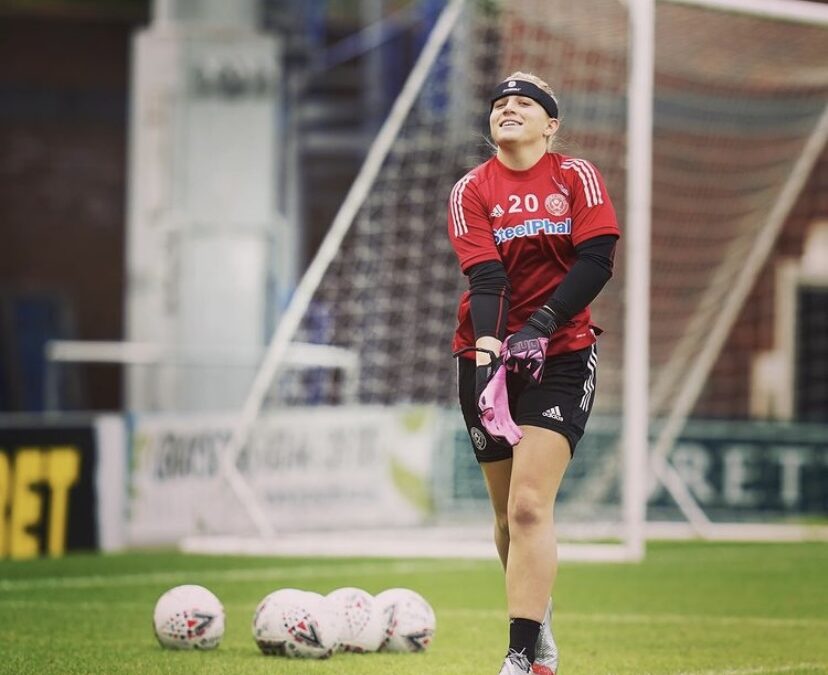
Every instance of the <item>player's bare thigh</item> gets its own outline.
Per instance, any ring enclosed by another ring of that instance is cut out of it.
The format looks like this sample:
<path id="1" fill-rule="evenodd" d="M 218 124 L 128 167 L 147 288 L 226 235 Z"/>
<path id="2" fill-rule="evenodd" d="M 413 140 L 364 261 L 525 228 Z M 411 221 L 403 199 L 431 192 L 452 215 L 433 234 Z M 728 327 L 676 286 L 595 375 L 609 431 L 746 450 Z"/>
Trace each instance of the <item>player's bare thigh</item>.
<path id="1" fill-rule="evenodd" d="M 506 526 L 510 493 L 514 490 L 523 490 L 524 496 L 544 507 L 553 504 L 570 459 L 570 446 L 568 440 L 560 433 L 550 430 L 528 425 L 522 425 L 523 438 L 516 447 L 512 459 L 492 462 L 484 462 L 480 464 L 494 511 L 500 525 Z"/>
<path id="2" fill-rule="evenodd" d="M 530 499 L 533 505 L 541 508 L 552 507 L 565 472 L 571 458 L 569 440 L 559 432 L 529 425 L 522 425 L 523 437 L 514 450 L 511 471 L 511 500 L 514 504 L 516 499 Z"/>

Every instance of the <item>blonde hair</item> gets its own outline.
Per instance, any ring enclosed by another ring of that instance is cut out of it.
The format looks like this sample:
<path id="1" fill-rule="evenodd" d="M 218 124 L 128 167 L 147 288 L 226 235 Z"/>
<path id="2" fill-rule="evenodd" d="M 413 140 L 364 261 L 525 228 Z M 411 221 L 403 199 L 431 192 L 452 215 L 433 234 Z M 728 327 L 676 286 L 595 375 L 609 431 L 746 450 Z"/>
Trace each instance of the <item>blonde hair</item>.
<path id="1" fill-rule="evenodd" d="M 548 83 L 538 76 L 532 73 L 520 71 L 515 71 L 503 79 L 502 82 L 510 80 L 520 80 L 530 82 L 544 91 L 552 97 L 557 102 L 557 97 L 553 89 Z M 547 152 L 553 152 L 557 145 L 554 134 L 547 139 Z"/>

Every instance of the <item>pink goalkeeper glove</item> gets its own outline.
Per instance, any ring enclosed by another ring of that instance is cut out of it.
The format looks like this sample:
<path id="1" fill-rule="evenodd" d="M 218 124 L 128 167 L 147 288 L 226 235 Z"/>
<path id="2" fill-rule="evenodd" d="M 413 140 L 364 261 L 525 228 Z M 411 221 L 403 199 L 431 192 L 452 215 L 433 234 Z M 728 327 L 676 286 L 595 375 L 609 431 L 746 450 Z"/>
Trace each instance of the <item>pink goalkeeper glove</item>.
<path id="1" fill-rule="evenodd" d="M 492 437 L 502 439 L 511 446 L 515 446 L 522 439 L 522 432 L 513 420 L 509 408 L 505 366 L 498 359 L 492 364 L 494 368 L 491 376 L 480 394 L 477 402 L 480 419 L 483 426 Z"/>
<path id="2" fill-rule="evenodd" d="M 490 364 L 476 366 L 476 381 L 475 394 L 479 417 L 482 425 L 492 438 L 505 442 L 511 446 L 515 446 L 522 438 L 522 432 L 512 419 L 509 407 L 506 379 L 506 370 L 501 359 L 490 350 L 473 347 L 467 347 L 455 353 L 455 358 L 463 353 L 473 351 L 480 351 L 488 353 L 491 359 Z"/>
<path id="3" fill-rule="evenodd" d="M 501 355 L 505 369 L 523 376 L 525 379 L 539 383 L 542 379 L 549 337 L 536 335 L 532 336 L 524 334 L 525 329 L 517 333 L 509 336 L 502 342 Z"/>
<path id="4" fill-rule="evenodd" d="M 517 332 L 507 337 L 502 343 L 500 355 L 507 370 L 518 374 L 530 381 L 540 383 L 542 378 L 550 336 L 565 321 L 560 311 L 553 308 L 554 298 L 550 298 L 548 302 L 532 314 L 527 320 L 525 325 Z"/>

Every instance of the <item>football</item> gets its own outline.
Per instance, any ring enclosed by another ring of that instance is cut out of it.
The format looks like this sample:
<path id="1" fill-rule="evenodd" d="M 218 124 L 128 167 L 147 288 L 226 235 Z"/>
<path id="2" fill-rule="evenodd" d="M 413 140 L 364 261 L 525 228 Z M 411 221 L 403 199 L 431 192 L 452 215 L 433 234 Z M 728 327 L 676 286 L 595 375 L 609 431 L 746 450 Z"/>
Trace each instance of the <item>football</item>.
<path id="1" fill-rule="evenodd" d="M 430 604 L 417 592 L 404 588 L 394 588 L 382 592 L 374 598 L 383 619 L 383 626 L 386 637 L 381 647 L 381 651 L 398 652 L 421 652 L 426 650 L 431 643 L 436 629 L 436 616 Z"/>
<path id="2" fill-rule="evenodd" d="M 346 652 L 363 653 L 377 651 L 385 639 L 385 627 L 382 614 L 379 610 L 373 595 L 362 589 L 354 587 L 345 587 L 334 590 L 326 596 L 330 611 L 337 616 L 340 628 L 339 639 L 339 649 Z"/>
<path id="3" fill-rule="evenodd" d="M 295 658 L 308 658 L 321 659 L 328 658 L 338 647 L 339 624 L 337 618 L 330 610 L 324 597 L 316 593 L 294 589 L 281 589 L 266 596 L 259 604 L 254 614 L 252 629 L 254 638 L 261 651 L 266 655 L 274 655 Z"/>
<path id="4" fill-rule="evenodd" d="M 216 648 L 222 639 L 225 628 L 225 615 L 223 606 L 217 597 L 209 590 L 199 585 L 181 585 L 166 591 L 156 602 L 153 618 L 155 634 L 162 647 L 173 649 L 194 649 L 207 650 Z"/>

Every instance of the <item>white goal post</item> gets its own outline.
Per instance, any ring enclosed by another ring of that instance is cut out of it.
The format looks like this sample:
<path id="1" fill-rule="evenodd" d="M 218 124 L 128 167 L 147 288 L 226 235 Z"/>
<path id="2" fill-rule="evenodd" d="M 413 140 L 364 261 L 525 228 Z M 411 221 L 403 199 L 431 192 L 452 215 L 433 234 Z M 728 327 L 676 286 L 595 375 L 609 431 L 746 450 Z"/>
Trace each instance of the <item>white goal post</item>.
<path id="1" fill-rule="evenodd" d="M 302 402 L 302 386 L 287 370 L 293 343 L 323 340 L 359 355 L 359 400 L 368 406 L 419 403 L 452 406 L 448 344 L 453 325 L 452 306 L 462 281 L 442 242 L 445 205 L 438 197 L 467 169 L 482 158 L 484 95 L 494 80 L 515 69 L 532 70 L 549 80 L 561 96 L 567 153 L 584 155 L 602 169 L 624 223 L 624 255 L 615 279 L 595 304 L 597 320 L 612 327 L 602 339 L 602 376 L 595 414 L 596 440 L 576 460 L 567 479 L 577 485 L 562 503 L 561 518 L 601 524 L 599 538 L 611 531 L 618 543 L 566 546 L 564 556 L 635 561 L 644 555 L 648 498 L 654 490 L 649 470 L 698 535 L 716 537 L 712 521 L 670 455 L 697 405 L 736 320 L 812 170 L 823 153 L 828 135 L 828 78 L 819 64 L 828 43 L 828 7 L 795 0 L 583 0 L 577 3 L 554 0 L 481 3 L 452 0 L 445 7 L 320 248 L 293 295 L 270 344 L 223 453 L 221 470 L 261 539 L 279 533 L 266 501 L 237 462 L 268 416 Z M 340 383 L 316 380 L 324 404 L 340 404 Z M 775 58 L 774 43 L 788 46 L 785 58 Z M 394 304 L 401 297 L 411 298 L 411 308 Z"/>

